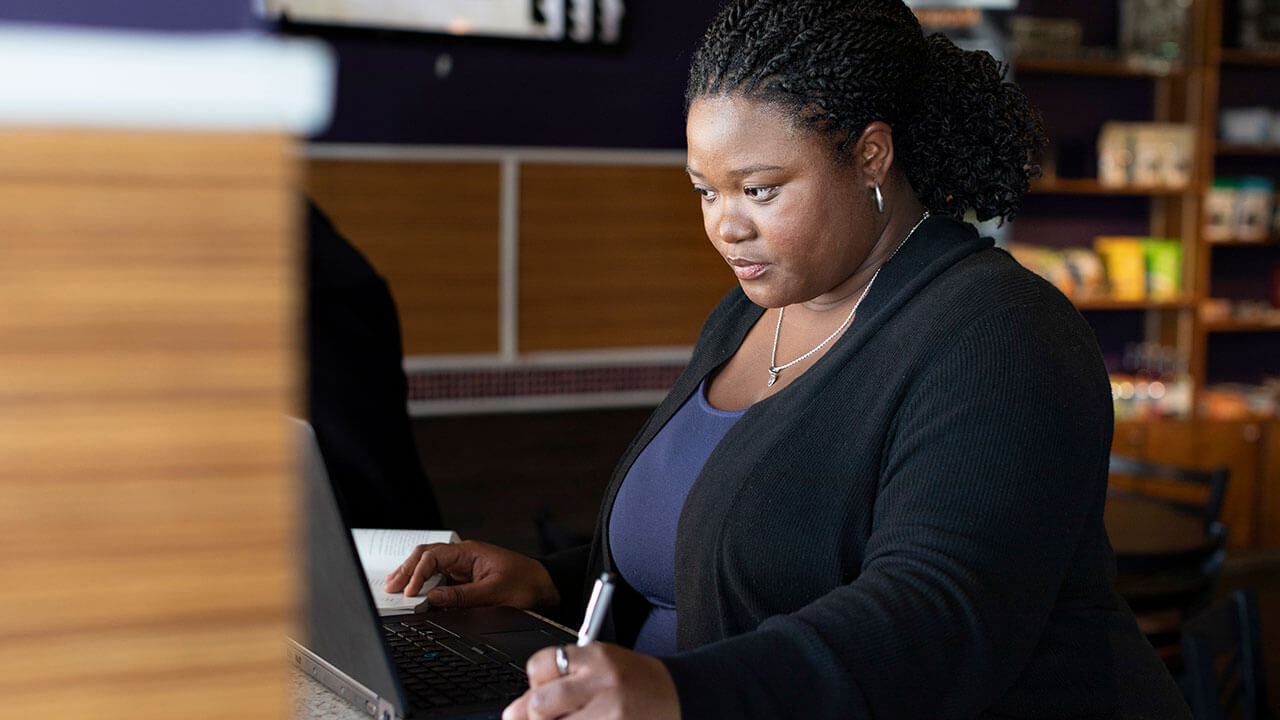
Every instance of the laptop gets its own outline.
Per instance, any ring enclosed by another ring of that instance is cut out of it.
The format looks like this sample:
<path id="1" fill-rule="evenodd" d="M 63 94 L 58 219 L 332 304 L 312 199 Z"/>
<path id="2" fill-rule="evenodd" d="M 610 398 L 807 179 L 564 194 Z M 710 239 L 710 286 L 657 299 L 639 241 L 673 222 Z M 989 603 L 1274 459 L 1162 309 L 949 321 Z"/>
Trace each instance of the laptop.
<path id="1" fill-rule="evenodd" d="M 442 610 L 382 616 L 377 613 L 351 536 L 320 455 L 311 425 L 291 418 L 298 448 L 304 497 L 305 541 L 300 636 L 288 638 L 290 660 L 294 665 L 361 710 L 380 720 L 474 719 L 499 717 L 503 708 L 528 688 L 523 666 L 531 654 L 544 647 L 574 643 L 578 637 L 571 630 L 530 612 L 507 607 Z"/>

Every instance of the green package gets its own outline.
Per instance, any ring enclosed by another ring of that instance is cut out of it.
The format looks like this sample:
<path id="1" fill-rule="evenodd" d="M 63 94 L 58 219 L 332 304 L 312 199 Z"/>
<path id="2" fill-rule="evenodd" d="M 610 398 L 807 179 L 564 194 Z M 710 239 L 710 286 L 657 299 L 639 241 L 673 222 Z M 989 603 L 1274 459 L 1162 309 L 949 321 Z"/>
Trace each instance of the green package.
<path id="1" fill-rule="evenodd" d="M 1148 297 L 1153 300 L 1175 300 L 1180 297 L 1182 290 L 1182 246 L 1180 241 L 1174 238 L 1142 238 L 1143 251 L 1145 258 Z"/>

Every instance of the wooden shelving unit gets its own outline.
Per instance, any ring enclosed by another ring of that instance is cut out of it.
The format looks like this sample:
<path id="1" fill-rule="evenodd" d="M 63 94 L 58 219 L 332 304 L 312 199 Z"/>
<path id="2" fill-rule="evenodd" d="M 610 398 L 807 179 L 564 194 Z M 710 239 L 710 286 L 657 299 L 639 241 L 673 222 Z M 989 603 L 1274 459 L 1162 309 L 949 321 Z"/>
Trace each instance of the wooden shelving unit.
<path id="1" fill-rule="evenodd" d="M 1013 65 L 1014 74 L 1050 74 L 1145 78 L 1184 77 L 1187 73 L 1186 68 L 1180 66 L 1164 67 L 1156 67 L 1115 60 L 1089 59 L 1023 58 L 1015 61 Z"/>
<path id="2" fill-rule="evenodd" d="M 1270 157 L 1280 157 L 1280 145 L 1244 144 L 1218 142 L 1215 148 L 1215 153 L 1220 156 L 1247 156 Z"/>
<path id="3" fill-rule="evenodd" d="M 1263 52 L 1223 47 L 1220 51 L 1220 65 L 1227 66 L 1280 67 L 1280 51 Z"/>
<path id="4" fill-rule="evenodd" d="M 1280 235 L 1274 235 L 1264 240 L 1242 240 L 1236 239 L 1213 241 L 1206 241 L 1209 248 L 1221 247 L 1264 247 L 1280 245 Z"/>
<path id="5" fill-rule="evenodd" d="M 1077 196 L 1084 198 L 1132 198 L 1144 205 L 1115 203 L 1111 208 L 1134 207 L 1133 219 L 1144 218 L 1147 231 L 1136 233 L 1128 219 L 1118 225 L 1129 230 L 1113 231 L 1115 215 L 1098 219 L 1095 235 L 1133 234 L 1180 238 L 1183 258 L 1182 295 L 1170 300 L 1118 300 L 1102 298 L 1074 301 L 1078 309 L 1087 313 L 1102 337 L 1108 327 L 1133 326 L 1133 319 L 1107 317 L 1109 313 L 1138 313 L 1141 328 L 1131 341 L 1175 347 L 1195 386 L 1201 382 L 1203 365 L 1197 355 L 1196 308 L 1202 292 L 1196 271 L 1203 181 L 1199 169 L 1203 162 L 1198 153 L 1193 162 L 1192 181 L 1182 186 L 1106 186 L 1093 177 L 1047 177 L 1032 183 L 1031 194 Z M 1013 76 L 1033 79 L 1058 93 L 1079 83 L 1081 96 L 1115 91 L 1109 80 L 1132 81 L 1135 93 L 1150 93 L 1151 103 L 1145 117 L 1133 117 L 1133 107 L 1112 117 L 1122 121 L 1144 120 L 1154 122 L 1189 123 L 1199 129 L 1202 97 L 1198 91 L 1205 44 L 1199 40 L 1190 44 L 1184 64 L 1167 66 L 1113 59 L 1078 59 L 1018 58 L 1012 63 Z M 1208 12 L 1208 0 L 1193 0 L 1188 26 L 1198 30 Z M 1091 122 L 1097 122 L 1099 113 L 1083 113 Z M 1074 135 L 1068 138 L 1078 146 L 1083 138 Z"/>
<path id="6" fill-rule="evenodd" d="M 1154 186 L 1139 186 L 1135 185 L 1117 186 L 1105 185 L 1092 178 L 1055 178 L 1043 178 L 1031 184 L 1031 191 L 1040 194 L 1105 195 L 1128 196 L 1148 196 L 1152 197 L 1184 195 L 1190 187 Z"/>
<path id="7" fill-rule="evenodd" d="M 1187 349 L 1179 342 L 1179 354 L 1186 359 L 1192 384 L 1192 416 L 1184 420 L 1146 417 L 1117 422 L 1115 451 L 1140 457 L 1199 467 L 1230 466 L 1231 481 L 1223 511 L 1223 520 L 1231 529 L 1230 549 L 1280 547 L 1280 534 L 1267 519 L 1280 511 L 1280 422 L 1260 415 L 1223 413 L 1222 397 L 1208 383 L 1251 381 L 1260 370 L 1271 376 L 1280 371 L 1280 365 L 1271 359 L 1280 345 L 1280 322 L 1204 319 L 1198 309 L 1212 297 L 1234 302 L 1254 298 L 1255 278 L 1234 275 L 1255 265 L 1267 273 L 1280 256 L 1280 236 L 1257 242 L 1234 240 L 1211 242 L 1204 237 L 1206 214 L 1204 198 L 1216 175 L 1265 175 L 1280 179 L 1280 146 L 1229 144 L 1218 140 L 1218 117 L 1221 100 L 1242 106 L 1277 103 L 1274 93 L 1259 92 L 1280 81 L 1280 52 L 1254 52 L 1224 47 L 1224 7 L 1236 7 L 1225 0 L 1193 0 L 1190 8 L 1188 68 L 1185 78 L 1155 79 L 1157 101 L 1182 106 L 1183 115 L 1166 115 L 1158 119 L 1190 122 L 1196 129 L 1197 145 L 1190 188 L 1177 197 L 1152 199 L 1153 222 L 1159 212 L 1183 214 L 1184 287 L 1192 302 L 1188 308 L 1147 312 L 1146 319 L 1176 320 L 1179 338 L 1191 338 Z M 1257 248 L 1242 259 L 1238 248 Z M 1241 295 L 1217 298 L 1219 290 Z"/>
<path id="8" fill-rule="evenodd" d="M 1031 192 L 1037 195 L 1149 198 L 1148 217 L 1152 236 L 1181 237 L 1183 250 L 1183 297 L 1173 301 L 1117 301 L 1102 299 L 1077 301 L 1077 308 L 1087 312 L 1134 311 L 1145 312 L 1142 341 L 1175 346 L 1185 363 L 1194 389 L 1192 407 L 1198 407 L 1199 393 L 1208 382 L 1211 336 L 1222 333 L 1274 332 L 1280 329 L 1280 323 L 1206 322 L 1195 311 L 1215 283 L 1214 264 L 1226 262 L 1224 253 L 1214 254 L 1214 248 L 1261 248 L 1267 265 L 1280 237 L 1260 242 L 1239 241 L 1209 242 L 1202 236 L 1205 217 L 1203 200 L 1216 172 L 1219 160 L 1225 158 L 1229 167 L 1268 168 L 1272 158 L 1280 158 L 1280 145 L 1246 145 L 1221 142 L 1216 136 L 1222 69 L 1256 73 L 1280 69 L 1280 52 L 1255 52 L 1223 47 L 1223 0 L 1193 0 L 1189 13 L 1189 32 L 1185 66 L 1156 67 L 1117 60 L 1026 58 L 1013 61 L 1013 72 L 1029 78 L 1054 75 L 1067 77 L 1036 80 L 1058 91 L 1072 83 L 1102 87 L 1106 78 L 1130 78 L 1152 82 L 1151 121 L 1189 123 L 1195 128 L 1197 143 L 1189 185 L 1176 187 L 1107 186 L 1090 177 L 1047 177 L 1032 184 Z M 1222 358 L 1215 355 L 1214 372 L 1225 377 L 1232 371 L 1222 372 Z M 1106 221 L 1098 220 L 1097 235 L 1107 234 Z M 1132 107 L 1116 117 L 1133 122 Z M 1098 114 L 1085 115 L 1097 123 Z"/>
<path id="9" fill-rule="evenodd" d="M 1101 298 L 1082 300 L 1073 300 L 1073 304 L 1081 311 L 1103 311 L 1114 310 L 1119 311 L 1142 310 L 1171 310 L 1191 308 L 1194 304 L 1193 300 L 1187 297 L 1168 300 L 1121 300 Z"/>
<path id="10" fill-rule="evenodd" d="M 1257 86 L 1259 76 L 1280 84 L 1280 51 L 1257 51 L 1227 46 L 1224 27 L 1230 24 L 1225 17 L 1235 6 L 1222 0 L 1209 0 L 1204 32 L 1206 44 L 1201 69 L 1202 108 L 1201 137 L 1206 145 L 1200 174 L 1201 192 L 1207 191 L 1215 176 L 1265 175 L 1280 181 L 1280 144 L 1242 144 L 1225 142 L 1218 138 L 1218 117 L 1221 106 L 1250 105 L 1267 105 L 1280 112 L 1275 92 L 1256 92 L 1265 89 Z M 1222 350 L 1255 341 L 1221 336 L 1264 332 L 1268 337 L 1258 339 L 1258 352 L 1267 353 L 1276 346 L 1273 334 L 1280 331 L 1280 322 L 1228 320 L 1197 321 L 1195 356 L 1200 369 L 1198 380 L 1202 386 L 1216 380 L 1233 380 L 1231 360 L 1221 355 Z M 1269 266 L 1280 263 L 1280 236 L 1274 235 L 1262 241 L 1231 240 L 1210 242 L 1202 237 L 1198 244 L 1198 286 L 1202 297 L 1208 297 L 1210 287 L 1230 278 L 1223 273 L 1241 273 L 1238 255 L 1230 262 L 1228 257 L 1243 248 L 1253 248 L 1255 253 L 1248 256 L 1259 272 L 1270 272 Z M 1205 370 L 1208 356 L 1214 356 L 1217 378 L 1208 377 Z M 1244 367 L 1256 366 L 1252 358 L 1241 358 Z M 1247 286 L 1266 281 L 1259 278 L 1248 278 Z M 1249 93 L 1242 95 L 1243 85 L 1249 85 Z M 1256 298 L 1228 297 L 1233 301 Z M 1235 278 L 1231 285 L 1236 286 L 1241 278 Z"/>
<path id="11" fill-rule="evenodd" d="M 1259 321 L 1255 322 L 1241 321 L 1216 321 L 1203 323 L 1203 330 L 1208 333 L 1239 333 L 1262 332 L 1273 332 L 1280 331 L 1280 321 L 1274 322 Z"/>

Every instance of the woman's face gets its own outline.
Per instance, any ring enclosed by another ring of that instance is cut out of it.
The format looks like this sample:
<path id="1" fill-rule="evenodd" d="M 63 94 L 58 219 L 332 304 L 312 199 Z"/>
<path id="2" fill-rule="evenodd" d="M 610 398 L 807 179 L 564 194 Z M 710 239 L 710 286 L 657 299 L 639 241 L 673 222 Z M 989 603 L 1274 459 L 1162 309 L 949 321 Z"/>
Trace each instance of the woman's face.
<path id="1" fill-rule="evenodd" d="M 821 135 L 800 130 L 774 106 L 742 98 L 718 96 L 693 101 L 687 121 L 688 169 L 695 191 L 700 193 L 705 232 L 733 270 L 747 296 L 759 306 L 778 307 L 800 302 L 836 303 L 847 298 L 851 277 L 866 262 L 875 240 L 871 192 L 856 165 L 838 165 L 833 158 L 833 148 Z"/>

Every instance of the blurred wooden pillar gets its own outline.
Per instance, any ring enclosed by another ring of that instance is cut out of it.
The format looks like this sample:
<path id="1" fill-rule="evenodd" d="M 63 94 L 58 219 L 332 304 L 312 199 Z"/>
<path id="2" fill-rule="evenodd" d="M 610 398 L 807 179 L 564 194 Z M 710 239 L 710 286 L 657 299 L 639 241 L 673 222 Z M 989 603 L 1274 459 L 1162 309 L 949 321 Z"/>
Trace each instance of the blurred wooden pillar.
<path id="1" fill-rule="evenodd" d="M 284 717 L 288 713 L 283 639 L 294 613 L 294 482 L 283 414 L 298 407 L 299 272 L 292 140 L 279 135 L 0 130 L 0 699 L 0 715 L 11 717 L 216 718 Z"/>
<path id="2" fill-rule="evenodd" d="M 74 717 L 109 720 L 286 718 L 291 715 L 284 637 L 295 622 L 295 479 L 292 442 L 283 416 L 299 407 L 300 270 L 295 135 L 317 131 L 329 118 L 332 61 L 319 45 L 241 33 L 172 35 L 0 24 L 0 185 L 0 717 Z"/>

